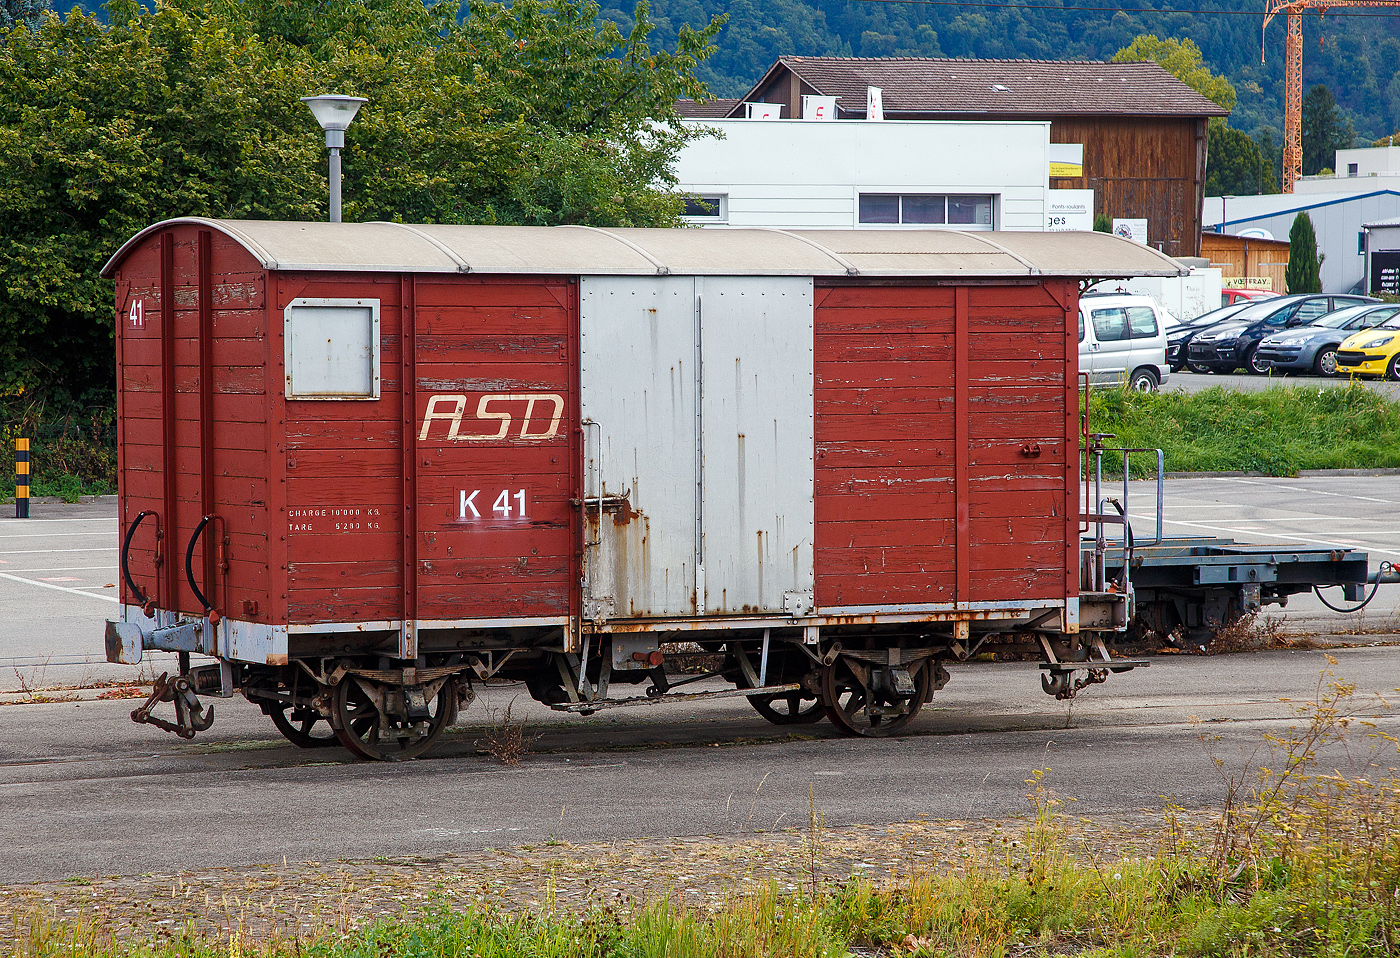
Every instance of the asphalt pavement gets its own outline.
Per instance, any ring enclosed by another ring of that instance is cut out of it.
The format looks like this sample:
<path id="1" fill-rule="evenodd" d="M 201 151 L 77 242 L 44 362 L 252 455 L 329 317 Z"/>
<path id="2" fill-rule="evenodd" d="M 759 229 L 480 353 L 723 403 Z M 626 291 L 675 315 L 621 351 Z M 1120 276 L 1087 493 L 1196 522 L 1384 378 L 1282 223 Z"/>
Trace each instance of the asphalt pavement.
<path id="1" fill-rule="evenodd" d="M 1192 393 L 1215 387 L 1241 391 L 1260 391 L 1272 388 L 1297 387 L 1337 388 L 1349 386 L 1352 381 L 1346 378 L 1322 377 L 1307 375 L 1272 375 L 1266 376 L 1235 373 L 1222 375 L 1213 373 L 1197 374 L 1184 370 L 1180 372 L 1172 372 L 1162 388 L 1167 391 L 1178 391 Z M 1356 379 L 1355 382 L 1394 401 L 1400 401 L 1400 382 Z"/>
<path id="2" fill-rule="evenodd" d="M 217 702 L 215 727 L 190 743 L 129 721 L 130 702 L 94 701 L 0 707 L 0 882 L 51 880 L 74 875 L 171 873 L 190 868 L 431 855 L 549 842 L 734 835 L 806 825 L 814 807 L 828 826 L 1025 815 L 1027 782 L 1038 769 L 1078 817 L 1219 805 L 1230 786 L 1270 759 L 1264 735 L 1283 733 L 1334 676 L 1360 685 L 1343 707 L 1374 724 L 1358 731 L 1349 751 L 1323 754 L 1327 766 L 1369 776 L 1396 764 L 1395 745 L 1367 735 L 1400 733 L 1400 721 L 1378 702 L 1400 686 L 1400 648 L 1370 648 L 1239 655 L 1158 657 L 1150 667 L 1111 677 L 1067 704 L 1041 694 L 1035 664 L 961 664 L 904 738 L 875 740 L 843 739 L 827 722 L 791 732 L 765 724 L 741 699 L 652 706 L 581 718 L 542 711 L 515 685 L 488 689 L 427 758 L 404 764 L 358 763 L 338 748 L 302 752 L 282 740 L 256 709 L 241 700 Z M 507 705 L 540 736 L 519 766 L 506 767 L 482 750 Z"/>

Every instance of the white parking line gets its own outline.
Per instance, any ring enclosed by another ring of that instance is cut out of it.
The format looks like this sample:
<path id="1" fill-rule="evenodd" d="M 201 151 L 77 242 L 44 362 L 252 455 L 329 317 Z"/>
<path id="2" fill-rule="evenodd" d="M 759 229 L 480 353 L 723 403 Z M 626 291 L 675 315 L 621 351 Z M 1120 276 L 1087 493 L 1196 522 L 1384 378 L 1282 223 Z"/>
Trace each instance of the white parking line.
<path id="1" fill-rule="evenodd" d="M 14 525 L 31 526 L 36 526 L 43 523 L 64 522 L 117 522 L 117 517 L 90 517 L 86 518 L 40 518 L 18 519 L 12 518 L 0 519 L 0 528 L 8 528 Z"/>
<path id="2" fill-rule="evenodd" d="M 1259 485 L 1277 489 L 1282 488 L 1291 491 L 1316 495 L 1350 499 L 1369 502 L 1388 504 L 1397 504 L 1397 500 L 1392 500 L 1339 493 L 1325 490 L 1318 490 L 1289 485 L 1281 486 L 1276 483 L 1232 477 L 1218 477 L 1220 481 L 1250 485 Z"/>
<path id="3" fill-rule="evenodd" d="M 50 554 L 90 552 L 99 551 L 119 551 L 119 547 L 114 546 L 108 547 L 96 547 L 84 549 L 25 550 L 0 550 L 0 555 Z"/>
<path id="4" fill-rule="evenodd" d="M 20 583 L 72 594 L 79 595 L 119 604 L 119 599 L 114 596 L 103 595 L 77 588 L 61 586 L 13 575 L 6 573 L 0 573 L 0 579 L 6 579 Z"/>
<path id="5" fill-rule="evenodd" d="M 1174 525 L 1239 536 L 1256 536 L 1304 544 L 1326 546 L 1338 544 L 1335 540 L 1326 540 L 1268 533 L 1258 530 L 1252 530 L 1176 520 L 1164 519 L 1165 524 Z M 1385 549 L 1378 546 L 1364 545 L 1366 551 L 1388 555 L 1400 556 L 1400 552 Z M 1155 522 L 1156 515 L 1141 515 L 1133 514 L 1131 518 L 1148 522 Z"/>
<path id="6" fill-rule="evenodd" d="M 113 574 L 117 571 L 115 567 L 110 565 L 105 565 L 98 567 L 46 567 L 24 568 L 12 568 L 6 571 L 17 573 L 58 572 L 77 571 L 106 571 Z"/>

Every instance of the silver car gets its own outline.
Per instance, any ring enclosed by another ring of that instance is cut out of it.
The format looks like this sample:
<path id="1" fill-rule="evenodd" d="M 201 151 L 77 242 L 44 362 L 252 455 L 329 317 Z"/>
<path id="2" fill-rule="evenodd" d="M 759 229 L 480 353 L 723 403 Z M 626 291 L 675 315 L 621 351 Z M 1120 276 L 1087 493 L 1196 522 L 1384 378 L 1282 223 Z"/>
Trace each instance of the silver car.
<path id="1" fill-rule="evenodd" d="M 1309 325 L 1268 335 L 1260 343 L 1256 352 L 1257 362 L 1279 372 L 1303 373 L 1310 372 L 1320 376 L 1333 376 L 1337 374 L 1337 349 L 1341 342 L 1353 333 L 1376 326 L 1400 311 L 1400 304 L 1365 304 L 1342 308 L 1322 317 Z"/>

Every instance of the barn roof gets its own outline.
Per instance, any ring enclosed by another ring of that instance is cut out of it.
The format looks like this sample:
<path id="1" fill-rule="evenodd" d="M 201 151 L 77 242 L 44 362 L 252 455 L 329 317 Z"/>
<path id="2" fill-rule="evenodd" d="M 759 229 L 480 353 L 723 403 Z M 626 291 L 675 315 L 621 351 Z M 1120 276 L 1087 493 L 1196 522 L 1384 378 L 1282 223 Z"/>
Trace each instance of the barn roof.
<path id="1" fill-rule="evenodd" d="M 1005 116 L 1048 117 L 1079 115 L 1168 116 L 1226 116 L 1230 112 L 1191 88 L 1154 62 L 1130 62 L 906 58 L 782 57 L 742 100 L 752 99 L 770 82 L 776 71 L 789 70 L 821 94 L 837 96 L 840 111 L 864 116 L 868 86 L 881 87 L 885 116 L 896 118 L 902 114 L 989 114 Z"/>
<path id="2" fill-rule="evenodd" d="M 675 101 L 676 110 L 683 118 L 726 118 L 740 106 L 742 101 L 735 99 L 718 98 L 702 102 L 691 99 L 679 99 Z"/>
<path id="3" fill-rule="evenodd" d="M 424 273 L 611 275 L 616 274 L 1000 277 L 1037 276 L 1092 278 L 1181 275 L 1185 268 L 1160 252 L 1102 232 L 964 232 L 949 230 L 602 229 L 578 226 L 539 227 L 211 220 L 181 217 L 154 224 L 131 239 L 103 266 L 102 275 L 110 277 L 127 254 L 152 233 L 173 225 L 201 225 L 220 231 L 240 244 L 269 271 L 376 271 Z"/>

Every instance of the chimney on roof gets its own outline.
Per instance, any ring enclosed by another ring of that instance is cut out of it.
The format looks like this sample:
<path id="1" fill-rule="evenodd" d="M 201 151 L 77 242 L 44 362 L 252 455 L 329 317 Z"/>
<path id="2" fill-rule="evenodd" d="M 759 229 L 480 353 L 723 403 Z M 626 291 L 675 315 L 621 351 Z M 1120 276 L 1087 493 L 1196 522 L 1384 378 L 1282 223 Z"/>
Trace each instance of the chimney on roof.
<path id="1" fill-rule="evenodd" d="M 867 120 L 881 121 L 885 119 L 884 115 L 882 97 L 882 88 L 873 86 L 867 86 L 867 107 L 866 116 Z"/>

